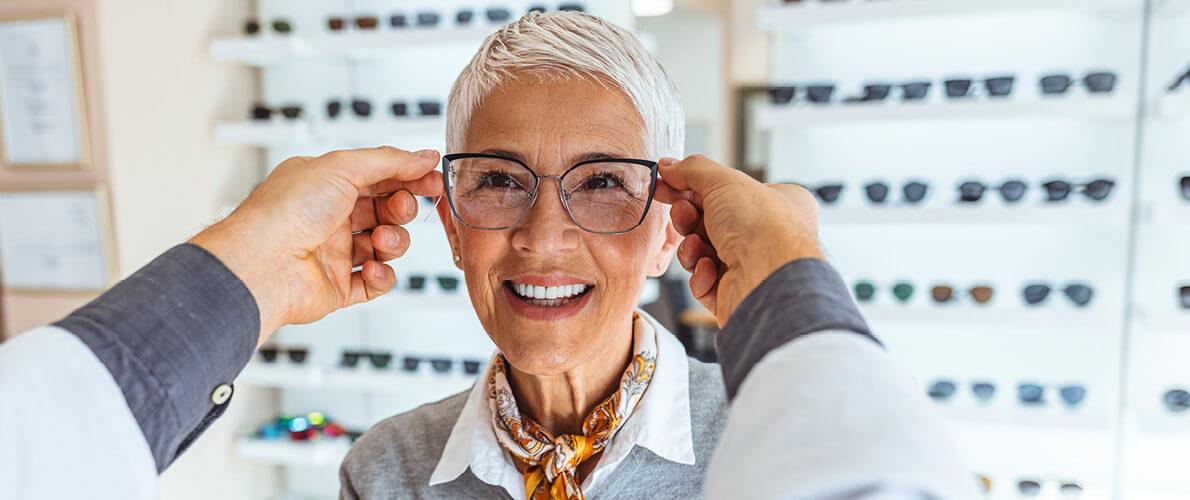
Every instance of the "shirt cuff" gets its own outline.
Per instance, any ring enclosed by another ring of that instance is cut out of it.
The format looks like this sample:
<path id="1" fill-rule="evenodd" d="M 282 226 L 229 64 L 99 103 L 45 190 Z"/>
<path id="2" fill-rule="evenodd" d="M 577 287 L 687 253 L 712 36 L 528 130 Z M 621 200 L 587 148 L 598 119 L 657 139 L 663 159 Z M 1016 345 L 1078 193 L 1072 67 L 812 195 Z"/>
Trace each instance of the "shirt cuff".
<path id="1" fill-rule="evenodd" d="M 879 344 L 859 312 L 843 280 L 829 264 L 822 260 L 806 258 L 787 263 L 768 277 L 740 303 L 716 339 L 716 346 L 729 398 L 734 398 L 741 384 L 754 366 L 768 353 L 800 337 L 822 331 L 845 331 L 864 336 Z"/>
<path id="2" fill-rule="evenodd" d="M 248 362 L 256 346 L 260 327 L 258 307 L 249 290 L 221 261 L 201 247 L 186 243 L 171 249 L 93 301 L 55 324 L 73 333 L 92 350 L 116 380 L 152 451 L 159 472 L 164 470 L 224 411 L 233 391 L 231 382 Z"/>

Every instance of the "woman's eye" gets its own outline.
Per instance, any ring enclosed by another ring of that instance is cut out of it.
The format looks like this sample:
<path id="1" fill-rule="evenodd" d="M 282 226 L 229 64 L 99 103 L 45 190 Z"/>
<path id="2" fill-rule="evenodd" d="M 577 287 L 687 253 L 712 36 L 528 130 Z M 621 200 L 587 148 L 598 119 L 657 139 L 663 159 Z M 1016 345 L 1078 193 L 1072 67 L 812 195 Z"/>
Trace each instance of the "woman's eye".
<path id="1" fill-rule="evenodd" d="M 487 173 L 480 180 L 480 187 L 503 188 L 513 188 L 518 186 L 517 182 L 511 177 L 505 174 L 499 173 Z"/>
<path id="2" fill-rule="evenodd" d="M 612 176 L 607 175 L 603 176 L 594 176 L 589 178 L 584 182 L 583 187 L 585 189 L 595 190 L 608 189 L 619 187 L 621 184 L 618 179 Z"/>

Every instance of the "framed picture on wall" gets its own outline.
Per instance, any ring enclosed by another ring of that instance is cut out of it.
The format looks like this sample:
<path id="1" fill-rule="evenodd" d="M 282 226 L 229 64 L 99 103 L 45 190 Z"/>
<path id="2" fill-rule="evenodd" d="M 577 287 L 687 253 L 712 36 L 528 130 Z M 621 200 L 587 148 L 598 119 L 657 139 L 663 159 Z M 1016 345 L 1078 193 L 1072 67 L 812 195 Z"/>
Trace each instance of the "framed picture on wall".
<path id="1" fill-rule="evenodd" d="M 0 283 L 4 291 L 43 292 L 92 292 L 105 290 L 115 275 L 114 256 L 106 194 L 104 189 L 72 189 L 0 191 Z"/>
<path id="2" fill-rule="evenodd" d="M 67 12 L 37 16 L 0 17 L 0 167 L 8 169 L 81 169 L 87 167 L 89 158 L 83 85 L 75 15 Z"/>

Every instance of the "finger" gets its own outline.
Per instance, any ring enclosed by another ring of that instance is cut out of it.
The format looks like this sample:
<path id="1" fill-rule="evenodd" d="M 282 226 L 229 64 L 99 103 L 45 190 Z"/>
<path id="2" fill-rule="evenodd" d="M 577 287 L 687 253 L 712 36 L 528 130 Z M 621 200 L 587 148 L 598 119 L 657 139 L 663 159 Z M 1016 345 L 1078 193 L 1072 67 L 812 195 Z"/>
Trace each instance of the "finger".
<path id="1" fill-rule="evenodd" d="M 382 147 L 332 151 L 321 156 L 316 160 L 321 168 L 329 169 L 344 177 L 358 189 L 363 189 L 385 180 L 412 181 L 423 177 L 436 167 L 439 156 L 437 152 L 432 150 L 424 150 L 413 153 L 389 146 Z"/>
<path id="2" fill-rule="evenodd" d="M 409 191 L 412 194 L 420 196 L 433 197 L 440 196 L 443 191 L 443 178 L 442 173 L 436 170 L 431 170 L 423 176 L 412 180 L 387 179 L 377 183 L 370 188 L 365 188 L 362 192 L 366 194 L 379 193 L 394 193 L 401 190 Z"/>
<path id="3" fill-rule="evenodd" d="M 372 235 L 368 232 L 357 233 L 352 235 L 352 247 L 351 251 L 352 257 L 352 267 L 360 266 L 367 261 L 377 259 L 372 241 Z"/>
<path id="4" fill-rule="evenodd" d="M 670 187 L 680 191 L 692 191 L 705 197 L 710 191 L 732 183 L 751 179 L 739 171 L 712 161 L 701 155 L 694 155 L 680 161 L 675 161 L 670 158 L 664 158 L 659 164 L 660 175 Z"/>
<path id="5" fill-rule="evenodd" d="M 402 225 L 407 224 L 416 218 L 418 211 L 418 204 L 416 198 L 407 191 L 401 190 L 388 197 L 380 200 L 377 206 L 380 218 L 377 224 L 394 225 Z"/>
<path id="6" fill-rule="evenodd" d="M 718 268 L 711 258 L 703 258 L 698 261 L 691 276 L 689 283 L 691 291 L 696 298 L 701 298 L 709 294 L 716 283 L 718 279 Z"/>
<path id="7" fill-rule="evenodd" d="M 350 306 L 371 300 L 390 291 L 396 282 L 395 273 L 391 267 L 386 264 L 374 261 L 365 261 L 361 270 L 352 273 L 348 304 Z"/>
<path id="8" fill-rule="evenodd" d="M 376 259 L 385 262 L 399 258 L 404 255 L 410 246 L 411 240 L 409 233 L 403 226 L 383 225 L 375 228 L 371 233 L 371 239 L 370 244 L 376 251 Z"/>
<path id="9" fill-rule="evenodd" d="M 699 223 L 701 218 L 701 214 L 690 201 L 682 199 L 676 202 L 671 206 L 670 214 L 672 223 L 675 229 L 682 235 L 687 235 L 695 232 Z"/>
<path id="10" fill-rule="evenodd" d="M 666 204 L 673 204 L 680 200 L 685 200 L 689 201 L 697 208 L 702 209 L 702 196 L 697 192 L 679 190 L 665 183 L 664 179 L 659 179 L 657 185 L 655 192 L 655 199 Z"/>
<path id="11" fill-rule="evenodd" d="M 687 236 L 679 247 L 678 252 L 678 259 L 683 268 L 691 272 L 697 262 L 704 258 L 718 259 L 714 249 L 698 236 L 693 234 Z"/>

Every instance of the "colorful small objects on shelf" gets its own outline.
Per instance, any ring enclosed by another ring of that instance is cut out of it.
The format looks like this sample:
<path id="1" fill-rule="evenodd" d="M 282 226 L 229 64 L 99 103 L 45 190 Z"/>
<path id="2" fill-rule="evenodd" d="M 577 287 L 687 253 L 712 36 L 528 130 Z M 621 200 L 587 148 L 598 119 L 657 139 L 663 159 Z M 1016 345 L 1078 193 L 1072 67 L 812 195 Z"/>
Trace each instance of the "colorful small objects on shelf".
<path id="1" fill-rule="evenodd" d="M 279 440 L 287 438 L 292 441 L 307 441 L 328 438 L 336 438 L 350 434 L 342 426 L 321 412 L 313 411 L 303 415 L 293 416 L 281 416 L 271 422 L 261 425 L 254 435 L 259 439 L 268 440 Z"/>

